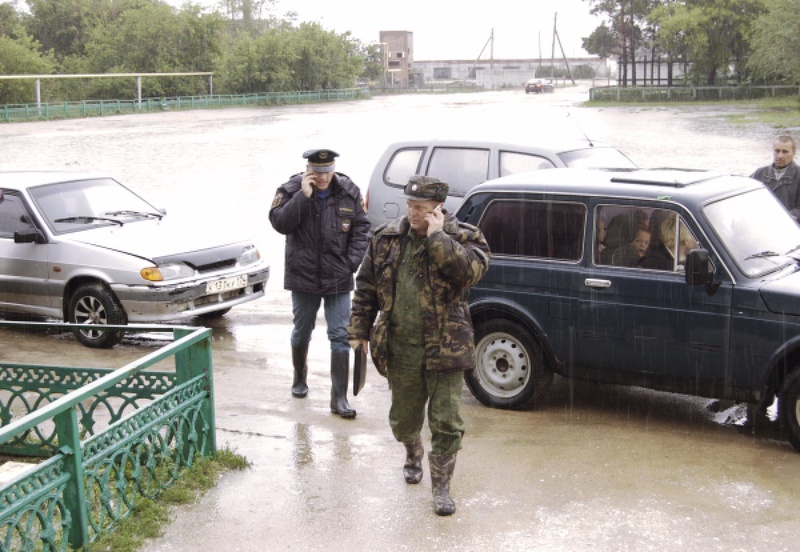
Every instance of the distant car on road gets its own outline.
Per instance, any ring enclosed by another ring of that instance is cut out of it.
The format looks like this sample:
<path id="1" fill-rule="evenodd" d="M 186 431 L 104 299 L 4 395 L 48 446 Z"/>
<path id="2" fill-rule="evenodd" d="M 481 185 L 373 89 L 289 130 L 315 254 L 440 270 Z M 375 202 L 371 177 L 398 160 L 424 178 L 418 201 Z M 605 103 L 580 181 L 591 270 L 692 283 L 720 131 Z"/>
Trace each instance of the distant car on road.
<path id="1" fill-rule="evenodd" d="M 601 382 L 635 385 L 658 390 L 753 403 L 762 413 L 778 399 L 778 415 L 794 448 L 800 451 L 800 227 L 767 187 L 751 178 L 701 171 L 661 170 L 612 171 L 557 169 L 509 176 L 473 188 L 461 205 L 456 217 L 481 229 L 493 253 L 489 271 L 470 292 L 470 310 L 475 330 L 476 368 L 465 375 L 468 386 L 479 402 L 495 408 L 522 409 L 542 404 L 553 374 Z M 642 228 L 650 233 L 650 247 L 636 260 L 614 253 L 627 247 Z"/>
<path id="2" fill-rule="evenodd" d="M 371 175 L 366 196 L 368 216 L 372 229 L 405 213 L 406 205 L 403 189 L 411 175 L 420 174 L 435 176 L 449 183 L 449 193 L 445 205 L 448 210 L 455 211 L 466 193 L 475 186 L 487 180 L 516 173 L 561 167 L 610 168 L 636 168 L 635 164 L 620 151 L 606 144 L 586 140 L 550 138 L 529 144 L 515 144 L 489 141 L 461 140 L 416 140 L 390 144 L 379 159 Z"/>
<path id="3" fill-rule="evenodd" d="M 99 325 L 97 329 L 74 329 L 77 339 L 86 346 L 101 348 L 112 347 L 122 339 L 124 332 L 102 330 L 103 325 L 161 322 L 194 315 L 213 317 L 222 315 L 234 306 L 263 296 L 270 268 L 249 239 L 230 235 L 228 222 L 195 228 L 169 219 L 166 214 L 117 181 L 105 175 L 81 174 L 62 172 L 0 172 L 0 312 L 42 316 L 74 323 Z"/>
<path id="4" fill-rule="evenodd" d="M 524 86 L 525 93 L 550 93 L 554 92 L 554 86 L 551 81 L 547 81 L 543 79 L 537 78 L 532 78 L 527 81 Z"/>

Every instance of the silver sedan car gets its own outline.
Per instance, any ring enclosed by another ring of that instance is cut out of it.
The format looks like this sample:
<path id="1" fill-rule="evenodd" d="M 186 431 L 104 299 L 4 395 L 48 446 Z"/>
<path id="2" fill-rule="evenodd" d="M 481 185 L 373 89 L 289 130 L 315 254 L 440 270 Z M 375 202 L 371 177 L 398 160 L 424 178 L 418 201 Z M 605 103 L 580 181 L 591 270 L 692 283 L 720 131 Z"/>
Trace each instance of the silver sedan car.
<path id="1" fill-rule="evenodd" d="M 262 297 L 269 274 L 269 266 L 251 241 L 240 237 L 224 237 L 222 228 L 191 228 L 173 219 L 109 176 L 60 172 L 0 172 L 0 312 L 34 315 L 83 324 L 112 325 L 160 322 L 191 316 L 220 316 L 236 305 Z M 79 341 L 89 347 L 107 348 L 118 344 L 125 332 L 76 328 L 74 332 Z"/>

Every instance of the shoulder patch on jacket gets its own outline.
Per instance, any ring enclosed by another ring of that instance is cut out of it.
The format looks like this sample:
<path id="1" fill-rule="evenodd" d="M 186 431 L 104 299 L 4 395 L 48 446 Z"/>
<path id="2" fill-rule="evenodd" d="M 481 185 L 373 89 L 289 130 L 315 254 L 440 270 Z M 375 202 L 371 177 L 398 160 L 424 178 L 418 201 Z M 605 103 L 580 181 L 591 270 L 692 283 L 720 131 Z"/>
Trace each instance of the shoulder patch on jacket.
<path id="1" fill-rule="evenodd" d="M 273 200 L 271 208 L 275 208 L 280 206 L 283 202 L 284 198 L 284 194 L 280 191 L 278 192 L 277 192 Z"/>

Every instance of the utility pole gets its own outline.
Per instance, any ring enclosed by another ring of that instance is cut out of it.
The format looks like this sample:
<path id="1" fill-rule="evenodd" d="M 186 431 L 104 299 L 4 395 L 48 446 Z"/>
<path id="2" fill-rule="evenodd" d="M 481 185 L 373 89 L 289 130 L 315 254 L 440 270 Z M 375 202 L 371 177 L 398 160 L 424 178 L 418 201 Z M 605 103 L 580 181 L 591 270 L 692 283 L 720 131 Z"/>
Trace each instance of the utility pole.
<path id="1" fill-rule="evenodd" d="M 491 42 L 490 51 L 490 89 L 493 90 L 494 88 L 494 80 L 493 53 L 494 35 L 494 31 L 492 27 L 490 37 Z"/>
<path id="2" fill-rule="evenodd" d="M 552 44 L 551 51 L 551 73 L 550 77 L 552 81 L 554 78 L 554 55 L 555 49 L 556 31 L 557 11 L 554 16 L 554 27 Z"/>

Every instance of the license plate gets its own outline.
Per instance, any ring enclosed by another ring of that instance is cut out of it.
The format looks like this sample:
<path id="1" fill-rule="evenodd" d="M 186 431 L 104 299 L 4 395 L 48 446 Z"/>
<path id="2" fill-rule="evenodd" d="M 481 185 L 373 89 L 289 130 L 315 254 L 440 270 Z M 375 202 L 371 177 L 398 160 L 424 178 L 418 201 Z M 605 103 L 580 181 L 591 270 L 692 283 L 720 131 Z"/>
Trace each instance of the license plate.
<path id="1" fill-rule="evenodd" d="M 242 275 L 234 277 L 222 279 L 207 283 L 206 293 L 208 294 L 219 293 L 231 290 L 242 288 L 247 286 L 247 275 Z"/>

